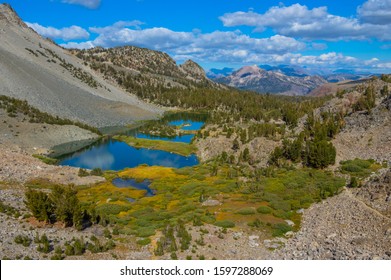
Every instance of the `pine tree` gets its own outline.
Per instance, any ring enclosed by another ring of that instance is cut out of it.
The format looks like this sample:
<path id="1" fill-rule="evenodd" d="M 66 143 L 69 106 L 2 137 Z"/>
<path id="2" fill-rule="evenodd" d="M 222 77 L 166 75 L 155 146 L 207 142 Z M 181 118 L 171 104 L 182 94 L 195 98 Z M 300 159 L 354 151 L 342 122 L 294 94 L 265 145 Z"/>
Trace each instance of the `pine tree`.
<path id="1" fill-rule="evenodd" d="M 25 203 L 27 207 L 28 208 L 29 208 L 35 218 L 36 218 L 40 221 L 49 222 L 52 214 L 53 212 L 53 203 L 46 193 L 34 191 L 34 190 L 29 189 L 26 193 L 26 199 Z"/>
<path id="2" fill-rule="evenodd" d="M 232 150 L 237 151 L 238 150 L 240 146 L 238 141 L 236 137 L 235 140 L 233 142 Z"/>
<path id="3" fill-rule="evenodd" d="M 58 221 L 64 222 L 66 226 L 72 226 L 74 221 L 74 215 L 75 217 L 75 221 L 79 223 L 80 221 L 80 214 L 75 212 L 80 211 L 79 202 L 77 196 L 76 197 L 77 192 L 74 188 L 70 187 L 55 186 L 53 189 L 50 197 L 53 202 L 55 206 L 54 212 Z"/>
<path id="4" fill-rule="evenodd" d="M 318 168 L 323 168 L 327 167 L 327 166 L 335 163 L 336 154 L 336 150 L 334 146 L 330 143 L 324 140 L 316 142 L 312 141 L 307 142 L 306 153 L 306 164 L 311 167 Z"/>
<path id="5" fill-rule="evenodd" d="M 250 153 L 248 148 L 246 147 L 243 152 L 243 153 L 242 157 L 245 162 L 248 162 L 250 159 Z"/>

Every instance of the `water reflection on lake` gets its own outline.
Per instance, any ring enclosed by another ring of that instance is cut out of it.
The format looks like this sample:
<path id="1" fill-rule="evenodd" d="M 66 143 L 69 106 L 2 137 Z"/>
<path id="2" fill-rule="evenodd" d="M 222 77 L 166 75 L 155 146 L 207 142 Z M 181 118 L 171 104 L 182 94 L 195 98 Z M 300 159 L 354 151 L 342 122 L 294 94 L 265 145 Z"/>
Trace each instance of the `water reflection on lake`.
<path id="1" fill-rule="evenodd" d="M 61 159 L 60 160 L 59 164 L 89 169 L 100 168 L 103 170 L 113 170 L 117 171 L 122 169 L 136 167 L 142 164 L 179 168 L 187 166 L 193 166 L 198 164 L 198 159 L 194 154 L 187 157 L 164 151 L 146 149 L 142 148 L 138 149 L 134 148 L 123 142 L 110 139 L 96 144 L 82 151 L 73 154 Z"/>

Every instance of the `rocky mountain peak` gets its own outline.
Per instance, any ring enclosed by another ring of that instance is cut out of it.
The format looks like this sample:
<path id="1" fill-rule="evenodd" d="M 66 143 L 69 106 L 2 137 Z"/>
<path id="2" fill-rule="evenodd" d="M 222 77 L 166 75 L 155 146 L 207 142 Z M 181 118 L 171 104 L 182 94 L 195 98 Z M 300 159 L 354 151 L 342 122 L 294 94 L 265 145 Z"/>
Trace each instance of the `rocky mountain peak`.
<path id="1" fill-rule="evenodd" d="M 254 76 L 262 75 L 266 73 L 267 72 L 256 65 L 251 65 L 253 66 L 245 66 L 234 72 L 232 75 L 233 76 L 239 77 Z"/>
<path id="2" fill-rule="evenodd" d="M 206 74 L 203 68 L 192 60 L 186 60 L 181 66 L 180 64 L 180 68 L 190 76 L 197 79 L 204 79 L 206 78 Z"/>
<path id="3" fill-rule="evenodd" d="M 28 27 L 20 18 L 10 5 L 6 3 L 2 4 L 0 4 L 0 21 L 2 24 L 8 24 L 20 26 L 25 28 L 29 28 Z"/>

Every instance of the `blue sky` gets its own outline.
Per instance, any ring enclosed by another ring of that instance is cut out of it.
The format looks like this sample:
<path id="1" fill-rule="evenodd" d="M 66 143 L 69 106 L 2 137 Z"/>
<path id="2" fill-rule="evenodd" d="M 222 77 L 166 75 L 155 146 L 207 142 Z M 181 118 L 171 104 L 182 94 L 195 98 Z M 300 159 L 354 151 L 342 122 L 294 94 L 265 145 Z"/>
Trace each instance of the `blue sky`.
<path id="1" fill-rule="evenodd" d="M 391 72 L 391 0 L 322 0 L 312 1 L 308 0 L 284 1 L 252 0 L 201 0 L 195 1 L 119 0 L 7 0 L 11 5 L 25 22 L 43 36 L 51 38 L 64 47 L 88 48 L 96 46 L 111 47 L 126 45 L 133 45 L 168 52 L 179 64 L 188 58 L 197 62 L 205 68 L 240 67 L 244 65 L 263 64 L 292 64 L 313 68 L 336 69 L 344 68 L 375 72 Z"/>

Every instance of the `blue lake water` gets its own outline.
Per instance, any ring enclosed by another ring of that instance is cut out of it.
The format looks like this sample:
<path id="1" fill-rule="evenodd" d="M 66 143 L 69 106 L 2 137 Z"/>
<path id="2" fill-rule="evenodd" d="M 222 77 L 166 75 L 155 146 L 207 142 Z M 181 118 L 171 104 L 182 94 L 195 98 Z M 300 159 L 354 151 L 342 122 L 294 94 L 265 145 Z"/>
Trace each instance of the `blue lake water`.
<path id="1" fill-rule="evenodd" d="M 198 121 L 180 120 L 175 120 L 177 121 L 173 121 L 169 122 L 170 125 L 175 126 L 182 126 L 181 129 L 184 130 L 197 130 L 201 129 L 204 124 L 204 122 Z"/>
<path id="2" fill-rule="evenodd" d="M 141 148 L 137 149 L 123 142 L 111 140 L 101 141 L 87 148 L 67 156 L 60 158 L 59 165 L 67 165 L 81 168 L 90 169 L 99 168 L 103 170 L 112 170 L 116 171 L 128 168 L 136 167 L 142 164 L 146 164 L 152 166 L 161 166 L 179 168 L 196 165 L 200 162 L 194 154 L 187 157 L 164 151 Z M 171 114 L 164 117 L 161 121 L 173 126 L 180 126 L 182 130 L 199 130 L 205 123 L 207 115 L 203 114 L 180 112 L 182 113 Z M 152 139 L 176 142 L 190 143 L 195 134 L 188 134 L 172 137 L 163 137 L 150 135 L 138 132 L 138 128 L 124 133 L 134 137 L 148 139 Z"/>
<path id="3" fill-rule="evenodd" d="M 145 190 L 146 192 L 145 196 L 150 197 L 155 195 L 155 192 L 149 187 L 151 183 L 149 180 L 145 180 L 141 182 L 138 182 L 134 179 L 128 179 L 116 178 L 112 180 L 112 184 L 119 188 L 125 188 L 132 187 L 139 190 Z M 134 199 L 130 198 L 129 197 L 128 201 L 133 200 L 134 202 Z"/>
<path id="4" fill-rule="evenodd" d="M 123 142 L 112 140 L 108 140 L 96 144 L 86 149 L 60 159 L 59 164 L 89 169 L 100 168 L 103 170 L 112 170 L 116 171 L 128 168 L 136 167 L 142 164 L 146 164 L 152 166 L 161 166 L 179 168 L 196 165 L 199 163 L 197 158 L 194 154 L 187 157 L 164 151 L 146 149 L 142 148 L 138 149 L 134 148 Z"/>

